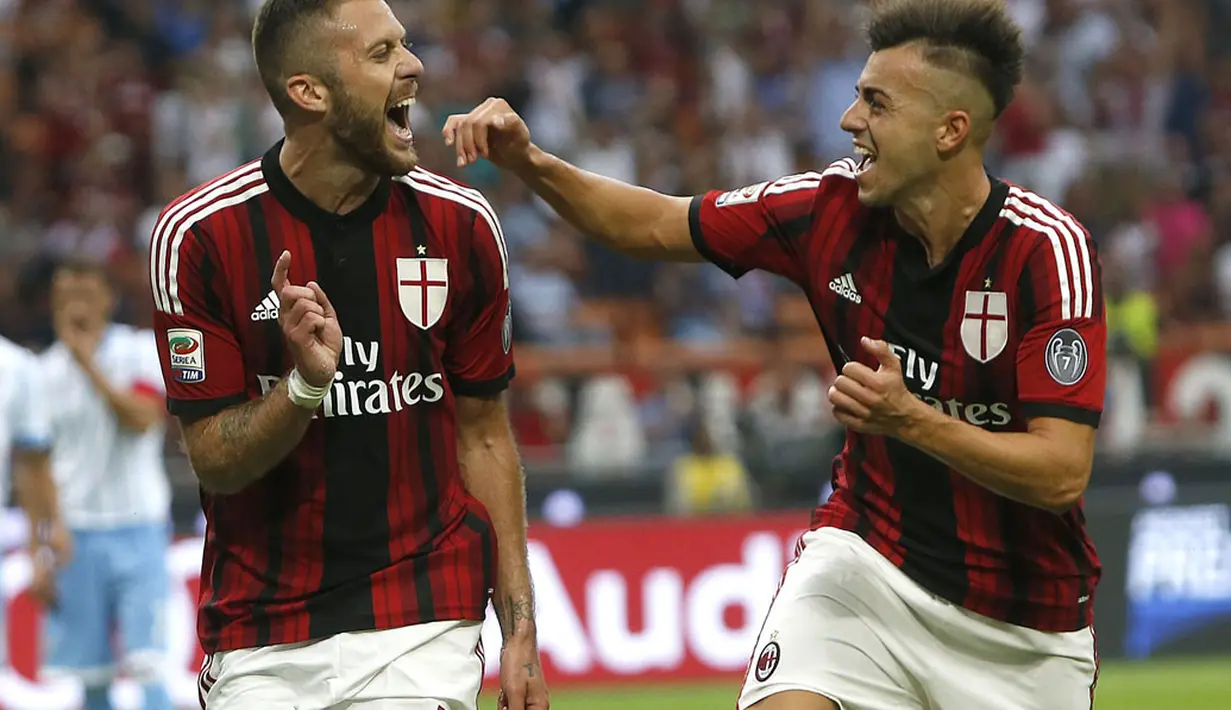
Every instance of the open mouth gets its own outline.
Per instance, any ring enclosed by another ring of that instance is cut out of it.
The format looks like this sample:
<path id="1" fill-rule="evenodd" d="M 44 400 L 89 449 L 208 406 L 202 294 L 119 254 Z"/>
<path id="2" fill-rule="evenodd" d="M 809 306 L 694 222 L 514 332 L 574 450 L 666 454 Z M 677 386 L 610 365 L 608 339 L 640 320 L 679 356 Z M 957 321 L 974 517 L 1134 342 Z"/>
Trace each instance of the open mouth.
<path id="1" fill-rule="evenodd" d="M 410 116 L 410 112 L 416 101 L 412 96 L 394 104 L 386 113 L 391 132 L 398 138 L 406 142 L 413 142 L 413 134 Z"/>
<path id="2" fill-rule="evenodd" d="M 855 149 L 856 154 L 860 156 L 860 160 L 857 166 L 856 174 L 860 174 L 869 170 L 876 161 L 877 155 L 869 149 L 856 144 Z"/>

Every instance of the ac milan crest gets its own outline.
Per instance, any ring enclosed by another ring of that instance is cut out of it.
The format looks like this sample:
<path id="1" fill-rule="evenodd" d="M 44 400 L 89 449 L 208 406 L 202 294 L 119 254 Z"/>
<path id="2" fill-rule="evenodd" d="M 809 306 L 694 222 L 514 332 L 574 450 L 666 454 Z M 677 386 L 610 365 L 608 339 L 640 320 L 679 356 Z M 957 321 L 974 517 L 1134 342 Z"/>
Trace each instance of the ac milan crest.
<path id="1" fill-rule="evenodd" d="M 448 271 L 447 258 L 397 258 L 396 263 L 399 304 L 404 315 L 411 323 L 424 330 L 434 325 L 442 315 L 448 297 Z"/>
<path id="2" fill-rule="evenodd" d="M 1009 338 L 1007 297 L 1006 292 L 992 291 L 967 291 L 965 295 L 965 308 L 960 326 L 960 334 L 963 347 L 969 356 L 982 363 L 986 363 L 998 356 L 1006 347 Z"/>
<path id="3" fill-rule="evenodd" d="M 780 648 L 776 641 L 770 641 L 762 650 L 757 659 L 754 672 L 755 677 L 758 682 L 764 682 L 770 678 L 775 671 L 779 664 L 780 656 Z"/>

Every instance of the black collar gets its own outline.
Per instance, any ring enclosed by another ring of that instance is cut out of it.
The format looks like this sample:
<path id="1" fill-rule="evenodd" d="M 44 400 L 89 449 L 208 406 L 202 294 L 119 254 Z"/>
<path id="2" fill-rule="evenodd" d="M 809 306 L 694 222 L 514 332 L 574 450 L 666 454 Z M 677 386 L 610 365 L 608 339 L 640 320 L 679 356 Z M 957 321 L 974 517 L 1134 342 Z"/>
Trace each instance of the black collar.
<path id="1" fill-rule="evenodd" d="M 345 214 L 339 214 L 323 209 L 300 192 L 285 174 L 280 165 L 280 152 L 286 139 L 281 139 L 263 155 L 261 166 L 265 179 L 274 197 L 296 218 L 311 227 L 323 227 L 329 229 L 343 229 L 369 226 L 387 207 L 391 190 L 391 178 L 382 177 L 372 195 L 360 206 Z"/>

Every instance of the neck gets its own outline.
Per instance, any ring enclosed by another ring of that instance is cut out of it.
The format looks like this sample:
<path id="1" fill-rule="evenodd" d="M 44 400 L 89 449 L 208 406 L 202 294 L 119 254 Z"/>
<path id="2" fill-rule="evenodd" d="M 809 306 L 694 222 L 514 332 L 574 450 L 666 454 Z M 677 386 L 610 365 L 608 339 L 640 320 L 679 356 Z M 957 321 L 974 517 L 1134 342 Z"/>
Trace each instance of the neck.
<path id="1" fill-rule="evenodd" d="M 292 137 L 288 135 L 280 152 L 279 160 L 282 170 L 298 191 L 322 209 L 335 214 L 346 214 L 363 204 L 376 189 L 379 183 L 379 176 L 365 171 L 345 159 L 339 146 L 332 140 L 322 137 L 316 140 L 305 137 Z"/>
<path id="2" fill-rule="evenodd" d="M 895 206 L 894 211 L 899 225 L 910 234 L 920 240 L 927 250 L 929 263 L 934 266 L 940 263 L 960 240 L 968 227 L 985 203 L 991 191 L 991 183 L 980 161 L 977 165 L 953 166 L 929 183 L 925 191 L 908 197 Z"/>

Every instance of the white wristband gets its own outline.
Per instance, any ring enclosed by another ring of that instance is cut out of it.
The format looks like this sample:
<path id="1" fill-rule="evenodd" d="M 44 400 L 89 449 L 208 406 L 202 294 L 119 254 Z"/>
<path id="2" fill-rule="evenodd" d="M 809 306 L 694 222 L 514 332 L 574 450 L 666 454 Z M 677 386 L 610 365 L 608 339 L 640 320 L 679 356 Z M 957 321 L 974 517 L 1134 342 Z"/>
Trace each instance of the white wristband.
<path id="1" fill-rule="evenodd" d="M 288 392 L 289 399 L 297 406 L 307 409 L 314 410 L 319 407 L 327 395 L 330 389 L 328 385 L 320 387 L 309 384 L 295 368 L 287 378 Z"/>

